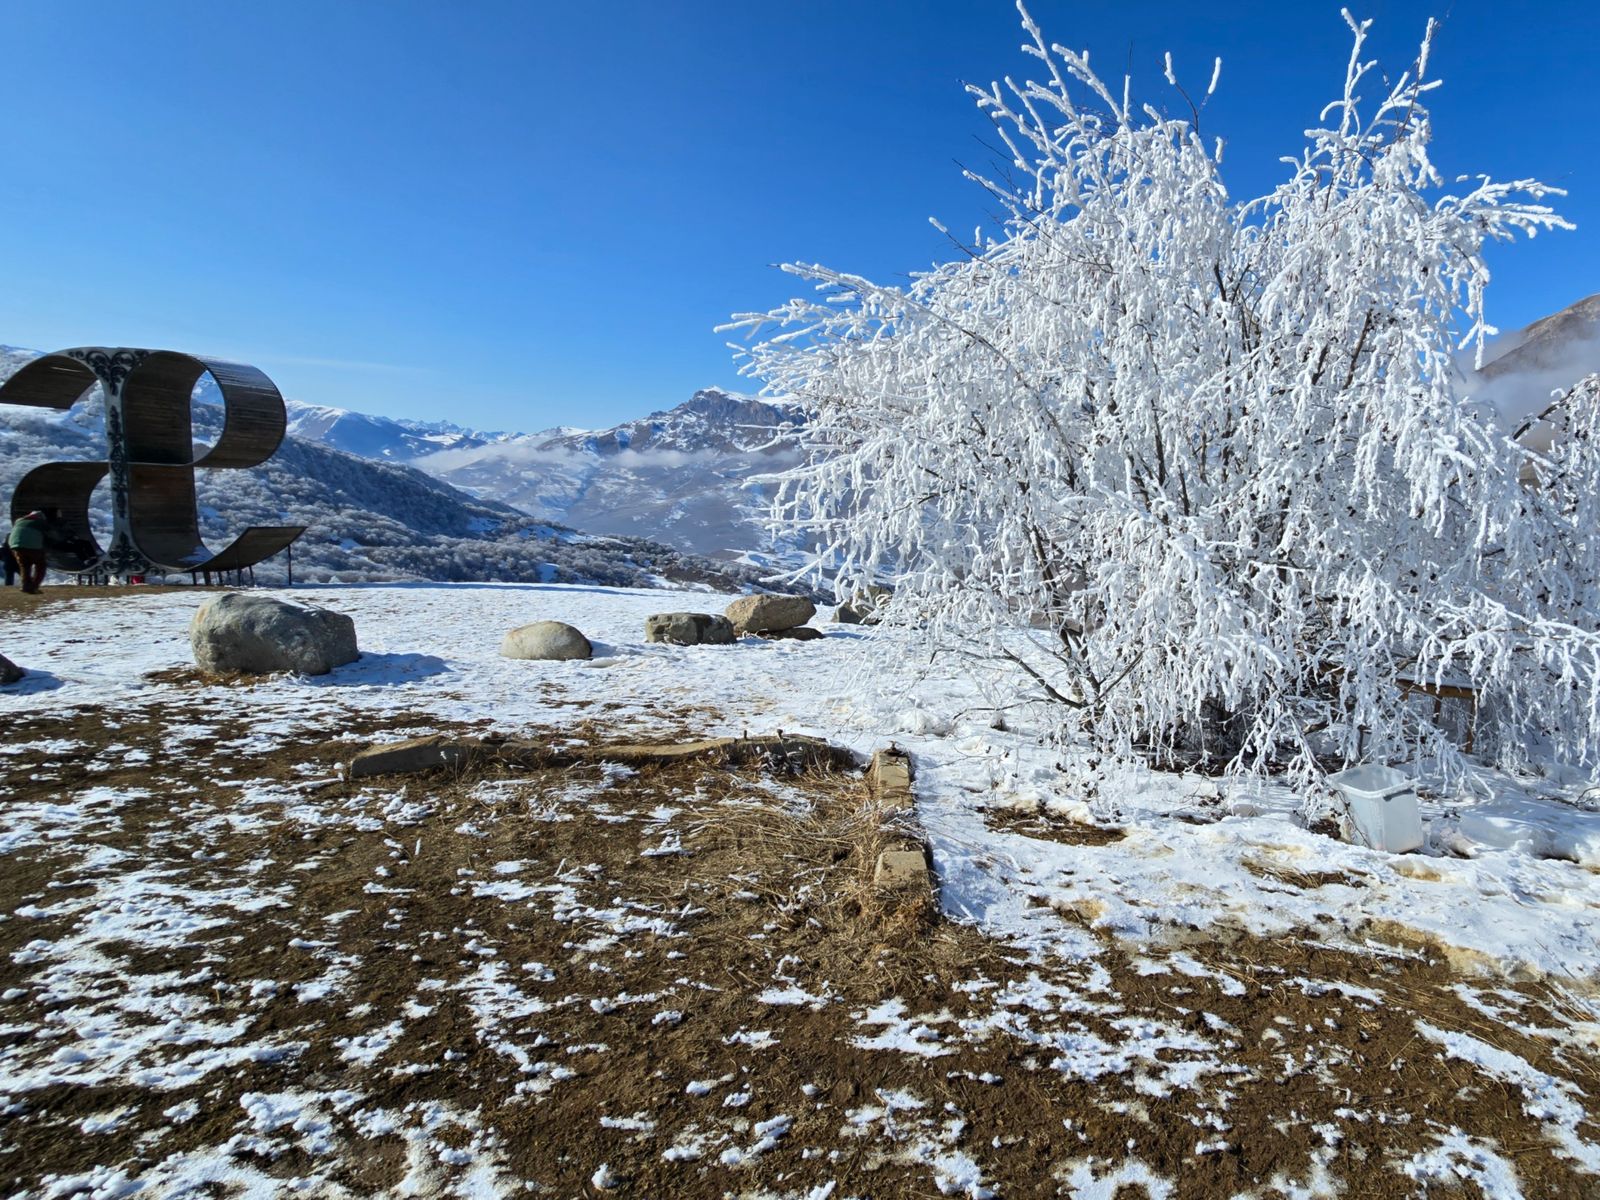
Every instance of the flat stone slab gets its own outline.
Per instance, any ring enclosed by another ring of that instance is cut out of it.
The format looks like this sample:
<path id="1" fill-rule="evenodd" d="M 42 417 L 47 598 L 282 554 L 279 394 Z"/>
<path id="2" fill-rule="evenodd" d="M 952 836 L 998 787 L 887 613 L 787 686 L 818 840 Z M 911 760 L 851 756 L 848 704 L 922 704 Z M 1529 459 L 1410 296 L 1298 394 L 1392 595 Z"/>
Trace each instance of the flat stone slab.
<path id="1" fill-rule="evenodd" d="M 874 754 L 867 772 L 868 784 L 871 794 L 884 806 L 897 808 L 914 808 L 911 759 L 903 752 L 893 748 L 879 751 Z"/>
<path id="2" fill-rule="evenodd" d="M 459 768 L 467 764 L 482 747 L 477 743 L 436 734 L 404 741 L 372 747 L 357 754 L 351 761 L 348 773 L 350 779 L 390 774 L 408 774 L 443 768 Z"/>
<path id="3" fill-rule="evenodd" d="M 641 744 L 627 744 L 614 746 L 585 748 L 577 752 L 579 757 L 626 763 L 643 761 L 667 763 L 723 754 L 736 744 L 737 738 L 717 738 L 685 743 Z"/>
<path id="4" fill-rule="evenodd" d="M 879 854 L 874 872 L 874 885 L 879 888 L 896 890 L 916 888 L 927 889 L 932 886 L 924 850 L 911 848 L 885 849 Z"/>

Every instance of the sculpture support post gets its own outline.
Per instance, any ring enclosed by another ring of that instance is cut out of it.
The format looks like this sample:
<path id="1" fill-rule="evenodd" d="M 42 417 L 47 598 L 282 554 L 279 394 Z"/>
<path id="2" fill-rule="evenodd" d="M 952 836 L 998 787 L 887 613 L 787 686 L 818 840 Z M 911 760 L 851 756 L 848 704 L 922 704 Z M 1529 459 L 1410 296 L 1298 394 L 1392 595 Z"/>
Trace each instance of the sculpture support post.
<path id="1" fill-rule="evenodd" d="M 84 362 L 96 375 L 103 392 L 108 455 L 107 462 L 112 503 L 112 526 L 111 543 L 95 566 L 109 575 L 144 575 L 155 567 L 137 548 L 131 525 L 129 458 L 126 442 L 122 391 L 130 370 L 144 358 L 146 352 L 138 350 L 85 350 L 67 351 L 69 356 Z"/>

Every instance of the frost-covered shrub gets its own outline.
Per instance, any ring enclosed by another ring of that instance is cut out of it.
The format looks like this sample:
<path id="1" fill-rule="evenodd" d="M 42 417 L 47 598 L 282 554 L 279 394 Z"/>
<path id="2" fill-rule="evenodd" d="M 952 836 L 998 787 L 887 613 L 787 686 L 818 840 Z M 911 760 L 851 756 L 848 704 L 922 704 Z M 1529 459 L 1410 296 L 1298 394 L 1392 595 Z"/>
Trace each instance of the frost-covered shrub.
<path id="1" fill-rule="evenodd" d="M 757 337 L 744 369 L 810 408 L 805 463 L 788 474 L 776 502 L 779 519 L 820 543 L 842 597 L 886 576 L 898 584 L 888 615 L 911 618 L 937 646 L 965 645 L 1012 657 L 1059 709 L 1063 728 L 1114 752 L 1311 771 L 1331 760 L 1455 754 L 1414 691 L 1449 681 L 1478 689 L 1496 724 L 1478 742 L 1506 760 L 1542 739 L 1574 758 L 1592 758 L 1600 726 L 1597 681 L 1594 407 L 1529 488 L 1530 453 L 1461 389 L 1452 354 L 1484 339 L 1485 243 L 1565 224 L 1540 202 L 1552 188 L 1461 179 L 1448 188 L 1428 158 L 1427 41 L 1413 69 L 1366 103 L 1360 93 L 1377 85 L 1358 24 L 1343 89 L 1271 194 L 1240 202 L 1223 185 L 1221 144 L 1202 140 L 1196 108 L 1174 117 L 1103 83 L 1084 56 L 1047 43 L 1025 11 L 1023 24 L 1046 81 L 972 89 L 1011 153 L 1014 184 L 980 180 L 1010 211 L 1001 229 L 951 262 L 896 288 L 818 266 L 790 266 L 823 295 L 736 322 Z"/>

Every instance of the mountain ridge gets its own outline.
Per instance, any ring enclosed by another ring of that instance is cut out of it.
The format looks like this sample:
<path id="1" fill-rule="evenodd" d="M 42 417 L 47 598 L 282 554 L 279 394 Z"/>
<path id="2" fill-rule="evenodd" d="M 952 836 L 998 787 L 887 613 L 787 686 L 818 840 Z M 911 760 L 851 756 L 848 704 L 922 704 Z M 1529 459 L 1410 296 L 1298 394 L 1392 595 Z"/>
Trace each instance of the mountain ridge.
<path id="1" fill-rule="evenodd" d="M 201 533 L 218 550 L 248 525 L 304 524 L 309 530 L 294 546 L 294 573 L 300 580 L 426 580 L 591 583 L 636 587 L 691 584 L 728 592 L 743 590 L 755 581 L 756 571 L 736 564 L 717 564 L 650 539 L 593 534 L 535 518 L 492 498 L 474 496 L 404 463 L 370 459 L 290 434 L 269 461 L 256 468 L 196 471 Z M 105 458 L 104 412 L 97 386 L 66 411 L 0 405 L 0 496 L 9 496 L 23 473 L 46 461 L 91 461 Z M 221 432 L 222 408 L 201 402 L 192 408 L 196 439 L 213 439 Z M 91 505 L 93 522 L 104 544 L 109 526 L 108 492 L 103 483 Z M 0 380 L 39 354 L 0 346 Z M 274 560 L 256 569 L 264 583 L 283 577 L 284 563 Z"/>
<path id="2" fill-rule="evenodd" d="M 712 387 L 700 389 L 685 403 L 603 429 L 556 428 L 535 433 L 488 433 L 445 422 L 424 423 L 290 403 L 290 430 L 367 458 L 406 463 L 481 498 L 497 500 L 535 518 L 582 528 L 592 533 L 657 539 L 688 553 L 726 560 L 781 557 L 794 550 L 767 530 L 768 494 L 755 478 L 779 470 L 798 459 L 789 440 L 806 419 L 798 405 L 761 399 Z"/>

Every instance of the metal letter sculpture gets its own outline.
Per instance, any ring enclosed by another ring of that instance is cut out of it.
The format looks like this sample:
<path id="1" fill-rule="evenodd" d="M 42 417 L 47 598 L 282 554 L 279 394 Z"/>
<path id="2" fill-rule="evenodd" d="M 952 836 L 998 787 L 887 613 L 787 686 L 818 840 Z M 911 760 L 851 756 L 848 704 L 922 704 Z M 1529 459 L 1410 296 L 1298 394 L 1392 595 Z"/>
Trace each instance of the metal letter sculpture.
<path id="1" fill-rule="evenodd" d="M 88 346 L 57 352 L 29 362 L 0 386 L 0 403 L 68 410 L 96 382 L 104 389 L 107 461 L 47 463 L 22 477 L 11 498 L 11 518 L 39 509 L 52 516 L 52 544 L 46 550 L 48 565 L 60 571 L 135 575 L 166 571 L 230 571 L 250 567 L 283 550 L 303 532 L 306 526 L 250 527 L 214 556 L 200 536 L 194 472 L 198 468 L 249 468 L 265 463 L 278 449 L 287 428 L 283 399 L 272 381 L 257 368 L 166 351 Z M 214 378 L 223 400 L 224 426 L 213 448 L 196 458 L 190 408 L 194 385 L 206 371 Z M 101 548 L 90 526 L 89 505 L 94 488 L 109 472 L 113 523 L 110 548 Z"/>

